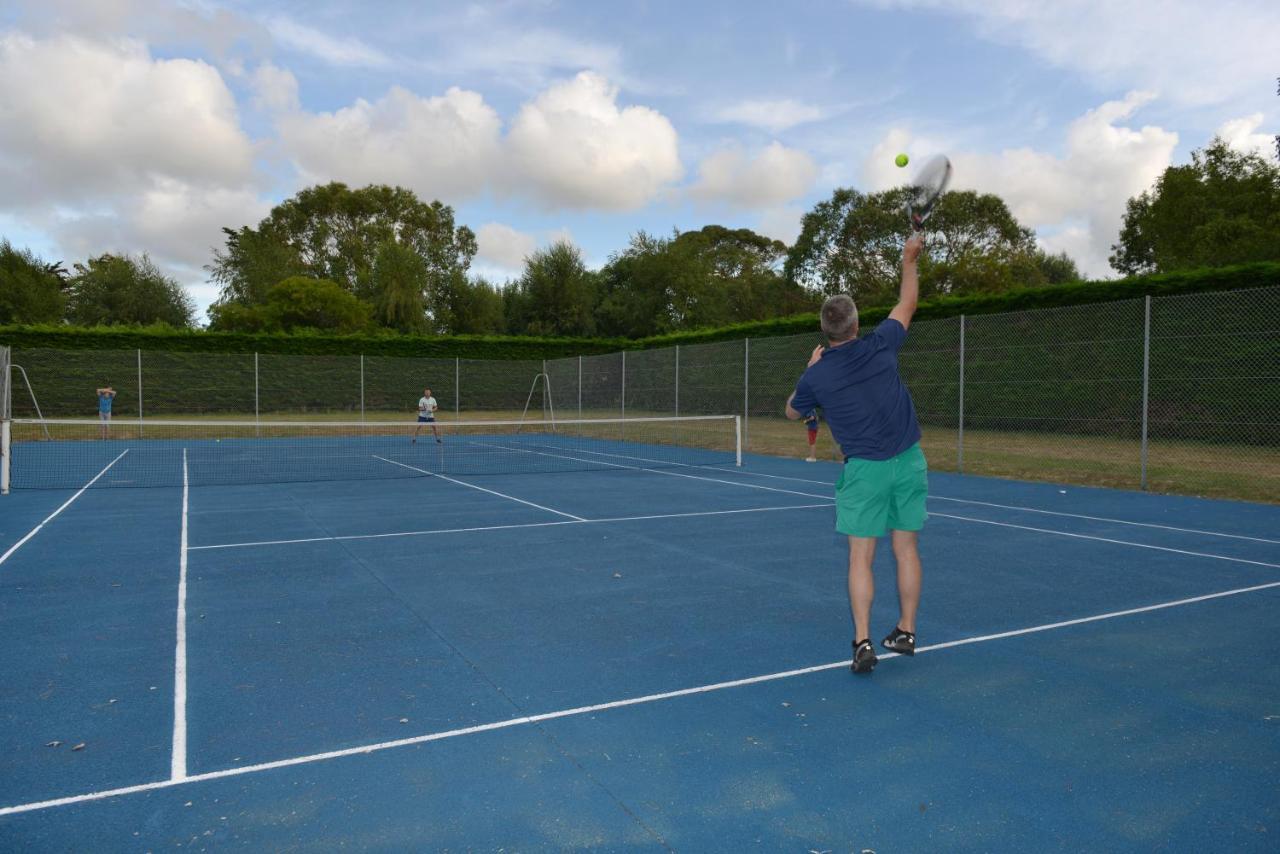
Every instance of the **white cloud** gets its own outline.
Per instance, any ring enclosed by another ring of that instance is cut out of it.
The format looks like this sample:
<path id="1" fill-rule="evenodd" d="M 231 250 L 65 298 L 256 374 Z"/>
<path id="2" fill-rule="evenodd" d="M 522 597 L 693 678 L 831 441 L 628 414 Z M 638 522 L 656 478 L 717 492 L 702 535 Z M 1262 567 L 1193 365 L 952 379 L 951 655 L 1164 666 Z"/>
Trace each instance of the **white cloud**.
<path id="1" fill-rule="evenodd" d="M 244 183 L 251 177 L 254 148 L 240 127 L 235 101 L 218 71 L 204 62 L 181 59 L 154 59 L 140 42 L 124 40 L 104 45 L 71 35 L 41 41 L 13 32 L 0 37 L 0 182 L 7 186 L 7 199 L 35 203 L 70 200 L 81 205 L 97 196 L 144 186 L 158 176 L 209 186 Z"/>
<path id="2" fill-rule="evenodd" d="M 776 133 L 798 125 L 827 118 L 827 113 L 822 108 L 792 99 L 765 100 L 745 100 L 718 110 L 713 117 L 720 122 L 743 124 Z"/>
<path id="3" fill-rule="evenodd" d="M 738 145 L 731 145 L 710 154 L 698 165 L 699 178 L 690 191 L 695 198 L 710 202 L 724 202 L 744 208 L 780 206 L 803 195 L 809 190 L 818 174 L 818 167 L 807 153 L 787 147 L 775 141 L 751 156 Z"/>
<path id="4" fill-rule="evenodd" d="M 1075 69 L 1110 87 L 1157 89 L 1165 97 L 1182 104 L 1201 105 L 1250 98 L 1275 78 L 1275 51 L 1264 46 L 1280 44 L 1280 6 L 1272 0 L 1219 0 L 1210 4 L 1199 0 L 1075 0 L 1071 2 L 1040 2 L 1036 0 L 854 0 L 881 8 L 931 9 L 972 19 L 979 35 L 1002 44 L 1024 48 L 1056 66 Z"/>
<path id="5" fill-rule="evenodd" d="M 756 231 L 768 237 L 779 240 L 788 245 L 792 244 L 801 232 L 802 219 L 805 212 L 802 208 L 790 205 L 765 210 L 759 216 Z"/>
<path id="6" fill-rule="evenodd" d="M 598 73 L 582 72 L 571 80 L 555 84 L 522 107 L 513 122 L 505 144 L 514 185 L 532 192 L 544 205 L 622 210 L 642 207 L 682 175 L 675 128 L 661 113 L 643 106 L 618 107 L 617 89 Z"/>
<path id="7" fill-rule="evenodd" d="M 1275 151 L 1275 138 L 1269 134 L 1256 132 L 1264 120 L 1263 113 L 1255 113 L 1248 116 L 1227 121 L 1218 130 L 1216 135 L 1222 138 L 1231 148 L 1241 152 L 1255 153 L 1269 159 Z"/>
<path id="8" fill-rule="evenodd" d="M 1109 275 L 1107 259 L 1111 244 L 1117 239 L 1127 200 L 1149 188 L 1170 162 L 1179 138 L 1176 133 L 1150 125 L 1135 129 L 1122 124 L 1153 96 L 1135 91 L 1122 100 L 1107 102 L 1073 121 L 1068 127 L 1062 156 L 1027 148 L 1005 150 L 996 154 L 955 152 L 953 188 L 993 193 L 1005 200 L 1018 220 L 1043 234 L 1042 243 L 1052 251 L 1067 250 L 1088 276 Z M 919 161 L 918 151 L 939 150 L 938 143 L 916 144 L 904 130 L 891 131 L 875 149 L 865 168 L 882 189 L 891 169 L 900 175 L 888 185 L 904 183 L 911 171 L 888 167 L 894 150 L 906 150 Z"/>
<path id="9" fill-rule="evenodd" d="M 281 145 L 309 182 L 339 180 L 356 185 L 384 183 L 407 186 L 427 198 L 438 198 L 447 202 L 480 193 L 498 165 L 500 118 L 478 93 L 451 87 L 443 96 L 423 98 L 396 85 L 374 103 L 361 99 L 332 113 L 290 113 L 277 119 Z"/>
<path id="10" fill-rule="evenodd" d="M 533 236 L 501 223 L 491 222 L 478 227 L 476 234 L 478 247 L 477 260 L 491 267 L 496 267 L 507 273 L 514 274 L 523 269 L 524 259 L 535 251 L 538 242 Z"/>
<path id="11" fill-rule="evenodd" d="M 393 63 L 389 56 L 354 37 L 341 37 L 333 36 L 283 15 L 273 15 L 264 19 L 263 23 L 277 43 L 286 48 L 309 55 L 331 65 L 345 67 L 389 68 Z"/>
<path id="12" fill-rule="evenodd" d="M 254 104 L 259 108 L 274 112 L 291 112 L 299 109 L 298 83 L 294 75 L 289 71 L 268 62 L 260 64 L 254 71 L 250 81 L 254 94 Z"/>

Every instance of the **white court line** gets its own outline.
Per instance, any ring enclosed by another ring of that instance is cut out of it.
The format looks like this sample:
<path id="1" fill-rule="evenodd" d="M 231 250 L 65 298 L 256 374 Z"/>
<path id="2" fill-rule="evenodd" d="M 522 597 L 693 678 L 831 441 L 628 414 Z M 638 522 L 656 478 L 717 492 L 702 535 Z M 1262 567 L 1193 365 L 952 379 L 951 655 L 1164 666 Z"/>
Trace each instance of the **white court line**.
<path id="1" fill-rule="evenodd" d="M 525 448 L 489 443 L 476 443 L 500 449 L 589 463 L 632 471 L 639 471 L 667 476 L 684 478 L 731 485 L 805 497 L 834 500 L 832 496 L 801 492 L 756 484 L 681 473 L 674 471 L 627 465 L 577 457 L 566 454 L 555 454 L 544 451 L 535 451 Z"/>
<path id="2" fill-rule="evenodd" d="M 513 524 L 445 529 L 434 529 L 376 534 L 346 535 L 266 541 L 260 541 L 192 546 L 187 551 L 221 549 L 334 541 L 339 540 L 360 540 L 488 531 L 571 525 L 613 523 L 617 522 L 696 517 L 818 508 L 832 506 L 833 500 L 824 503 L 711 511 L 697 511 L 678 513 L 599 518 L 576 520 Z"/>
<path id="3" fill-rule="evenodd" d="M 835 662 L 785 671 L 534 715 L 517 717 L 484 724 L 325 752 L 193 775 L 180 780 L 172 779 L 0 808 L 0 816 L 23 813 L 189 784 L 262 772 L 282 768 L 365 754 L 563 718 L 780 680 L 850 666 L 848 659 Z M 1280 587 L 1280 581 L 1239 588 L 1134 608 L 924 646 L 917 649 L 917 655 L 940 650 L 1044 632 L 1072 626 L 1162 610 Z M 880 660 L 901 657 L 895 653 L 885 653 Z"/>
<path id="4" fill-rule="evenodd" d="M 1058 516 L 1196 534 L 1280 545 L 1280 540 L 1214 531 L 1135 521 L 1050 510 L 930 494 L 931 499 Z M 747 470 L 723 470 L 728 474 L 750 477 L 761 477 L 822 485 L 831 485 L 828 481 L 771 474 Z M 666 462 L 662 460 L 638 456 L 580 449 L 575 449 L 575 453 L 582 453 L 648 462 Z M 676 463 L 680 467 L 697 468 L 688 464 Z M 555 447 L 548 445 L 539 445 L 539 447 Z"/>
<path id="5" fill-rule="evenodd" d="M 1151 528 L 1225 538 L 1273 544 L 1280 544 L 1279 540 L 1200 529 L 1196 529 L 1153 523 L 1147 523 L 1108 517 L 1100 517 L 1089 515 L 1014 505 L 1006 505 L 997 503 L 930 494 L 928 498 L 938 500 L 969 504 L 1049 515 L 1126 525 L 1130 526 Z M 817 484 L 828 484 L 824 481 L 750 471 L 734 470 L 728 473 L 746 476 L 763 477 Z"/>
<path id="6" fill-rule="evenodd" d="M 541 505 L 456 479 L 440 474 L 375 455 L 371 455 L 377 459 L 453 483 L 500 497 L 555 514 L 579 521 L 587 521 L 582 517 Z"/>
<path id="7" fill-rule="evenodd" d="M 1023 530 L 1065 537 L 1090 540 L 1178 554 L 1280 569 L 1280 564 L 1215 554 L 1178 549 L 1096 536 L 1054 530 L 941 513 L 931 512 L 928 515 L 945 518 Z"/>
<path id="8" fill-rule="evenodd" d="M 108 464 L 73 495 L 21 539 L 0 556 L 0 564 L 2 564 L 22 546 L 36 535 L 40 530 L 68 507 L 99 479 L 117 462 L 129 452 L 127 448 Z"/>
<path id="9" fill-rule="evenodd" d="M 174 700 L 174 719 L 171 755 L 171 780 L 180 781 L 187 777 L 187 728 L 186 713 L 187 697 L 186 608 L 188 552 L 188 510 L 189 488 L 187 451 L 183 448 L 183 480 L 178 597 L 176 627 Z"/>
<path id="10" fill-rule="evenodd" d="M 1096 536 L 1066 532 L 935 512 L 929 512 L 931 516 L 1038 532 L 1052 535 L 1124 545 L 1140 548 L 1261 566 L 1272 568 L 1280 568 L 1279 564 L 1201 552 L 1196 552 Z M 755 484 L 696 476 L 652 469 L 622 466 L 617 464 L 534 451 L 525 451 L 529 453 L 553 456 L 616 467 L 721 483 L 751 488 L 761 489 L 819 498 L 823 496 L 778 489 Z M 523 450 L 504 446 L 494 446 L 514 450 Z"/>

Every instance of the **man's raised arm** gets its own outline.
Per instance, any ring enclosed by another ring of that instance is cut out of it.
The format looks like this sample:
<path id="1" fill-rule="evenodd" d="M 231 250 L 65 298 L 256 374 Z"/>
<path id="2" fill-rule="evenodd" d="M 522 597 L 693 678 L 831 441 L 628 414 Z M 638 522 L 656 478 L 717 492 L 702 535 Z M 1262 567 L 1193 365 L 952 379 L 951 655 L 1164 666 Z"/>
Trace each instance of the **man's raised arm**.
<path id="1" fill-rule="evenodd" d="M 923 247 L 923 235 L 917 231 L 905 242 L 902 263 L 902 273 L 899 300 L 890 313 L 890 317 L 900 322 L 904 329 L 909 327 L 912 318 L 916 310 L 919 298 L 918 259 Z"/>

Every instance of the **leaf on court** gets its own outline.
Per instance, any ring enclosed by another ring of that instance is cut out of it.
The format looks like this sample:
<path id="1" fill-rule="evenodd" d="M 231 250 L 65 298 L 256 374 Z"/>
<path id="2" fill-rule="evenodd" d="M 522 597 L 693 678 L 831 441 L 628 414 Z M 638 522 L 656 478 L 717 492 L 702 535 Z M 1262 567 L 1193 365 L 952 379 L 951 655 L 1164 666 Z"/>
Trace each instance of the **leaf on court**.
<path id="1" fill-rule="evenodd" d="M 49 742 L 44 746 L 49 747 L 58 747 L 65 743 L 59 740 L 54 740 Z"/>
<path id="2" fill-rule="evenodd" d="M 85 748 L 86 744 L 82 742 L 72 747 L 72 751 L 80 751 Z"/>

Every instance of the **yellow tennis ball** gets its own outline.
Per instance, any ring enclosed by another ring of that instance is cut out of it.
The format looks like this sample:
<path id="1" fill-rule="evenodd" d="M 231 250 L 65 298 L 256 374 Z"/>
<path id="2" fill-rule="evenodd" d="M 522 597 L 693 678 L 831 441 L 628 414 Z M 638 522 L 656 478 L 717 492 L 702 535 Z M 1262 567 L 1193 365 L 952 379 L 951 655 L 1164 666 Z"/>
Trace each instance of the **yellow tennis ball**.
<path id="1" fill-rule="evenodd" d="M 909 159 L 905 153 L 901 153 L 896 156 L 895 161 L 896 165 L 901 168 L 907 166 Z"/>

